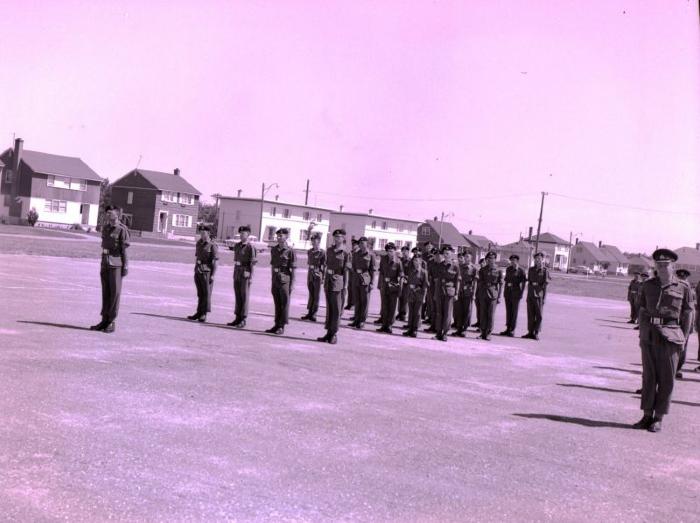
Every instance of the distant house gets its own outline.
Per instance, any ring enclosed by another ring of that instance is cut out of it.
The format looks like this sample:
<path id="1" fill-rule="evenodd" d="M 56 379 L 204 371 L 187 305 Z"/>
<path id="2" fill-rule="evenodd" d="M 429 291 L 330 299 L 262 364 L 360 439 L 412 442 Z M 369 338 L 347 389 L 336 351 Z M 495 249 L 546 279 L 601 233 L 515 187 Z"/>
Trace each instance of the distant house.
<path id="1" fill-rule="evenodd" d="M 524 239 L 534 247 L 537 243 L 538 250 L 545 255 L 545 264 L 550 267 L 557 270 L 566 271 L 568 267 L 571 247 L 569 242 L 552 233 L 546 232 L 540 234 L 538 243 L 537 241 L 537 235 Z"/>
<path id="2" fill-rule="evenodd" d="M 437 247 L 440 244 L 448 244 L 452 246 L 457 250 L 463 250 L 468 248 L 469 244 L 465 238 L 451 222 L 446 222 L 435 219 L 433 220 L 427 220 L 418 226 L 417 237 L 417 241 L 419 245 L 423 245 L 427 240 Z"/>
<path id="3" fill-rule="evenodd" d="M 641 254 L 627 256 L 628 260 L 628 274 L 632 274 L 636 272 L 642 273 L 646 272 L 650 274 L 654 267 L 654 263 L 651 258 Z"/>
<path id="4" fill-rule="evenodd" d="M 485 256 L 491 250 L 495 251 L 497 255 L 497 260 L 501 260 L 500 252 L 495 242 L 484 236 L 473 234 L 471 230 L 466 234 L 461 234 L 467 243 L 466 251 L 473 255 L 472 256 L 475 261 L 477 261 Z"/>
<path id="5" fill-rule="evenodd" d="M 573 247 L 571 253 L 571 267 L 580 266 L 585 266 L 591 269 L 595 272 L 601 272 L 608 269 L 610 265 L 617 262 L 609 253 L 605 252 L 598 246 L 593 243 L 584 241 L 578 241 Z"/>
<path id="6" fill-rule="evenodd" d="M 121 208 L 124 223 L 133 231 L 139 231 L 143 237 L 195 238 L 198 217 L 200 192 L 183 178 L 178 168 L 172 173 L 153 171 L 138 168 L 131 171 L 112 184 L 111 203 Z"/>
<path id="7" fill-rule="evenodd" d="M 700 279 L 700 243 L 696 243 L 695 248 L 689 247 L 682 247 L 675 250 L 679 257 L 675 265 L 677 269 L 686 269 L 691 272 L 689 279 L 695 286 Z"/>
<path id="8" fill-rule="evenodd" d="M 519 241 L 501 246 L 499 248 L 501 260 L 505 263 L 509 260 L 510 256 L 515 255 L 519 256 L 520 264 L 526 267 L 530 264 L 531 255 L 535 253 L 532 245 L 521 238 Z"/>
<path id="9" fill-rule="evenodd" d="M 1 170 L 0 197 L 0 219 L 10 223 L 25 223 L 28 210 L 35 208 L 39 217 L 36 225 L 68 228 L 75 224 L 79 224 L 85 227 L 95 227 L 97 223 L 102 178 L 79 158 L 63 156 L 36 151 L 24 150 L 22 138 L 16 138 L 13 148 L 9 148 L 0 154 Z"/>
<path id="10" fill-rule="evenodd" d="M 331 211 L 330 231 L 341 228 L 346 230 L 348 240 L 364 236 L 368 238 L 369 247 L 376 250 L 384 250 L 387 243 L 391 242 L 395 244 L 398 249 L 405 245 L 411 248 L 416 245 L 418 232 L 422 225 L 416 221 L 393 217 L 380 216 L 370 213 L 335 212 Z"/>
<path id="11" fill-rule="evenodd" d="M 619 275 L 628 275 L 629 267 L 629 261 L 625 255 L 615 246 L 609 245 L 603 245 L 601 244 L 599 248 L 606 255 L 613 260 L 607 267 L 607 271 Z"/>

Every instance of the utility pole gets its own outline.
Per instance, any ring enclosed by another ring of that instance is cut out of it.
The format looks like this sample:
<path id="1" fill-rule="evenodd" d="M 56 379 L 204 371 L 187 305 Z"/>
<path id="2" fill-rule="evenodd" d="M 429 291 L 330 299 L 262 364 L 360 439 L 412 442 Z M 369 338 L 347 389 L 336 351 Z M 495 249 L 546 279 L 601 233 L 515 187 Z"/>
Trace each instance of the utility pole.
<path id="1" fill-rule="evenodd" d="M 440 230 L 438 242 L 438 250 L 440 249 L 441 245 L 443 231 L 443 227 L 444 215 L 445 215 L 444 211 L 441 213 Z"/>
<path id="2" fill-rule="evenodd" d="M 309 189 L 310 181 L 308 178 L 306 182 L 305 197 L 305 206 L 309 205 L 308 204 Z"/>
<path id="3" fill-rule="evenodd" d="M 542 218 L 543 214 L 544 198 L 547 193 L 543 191 L 541 194 L 541 204 L 537 230 L 537 236 L 536 238 L 534 254 L 537 254 L 539 245 L 539 241 L 541 229 Z"/>

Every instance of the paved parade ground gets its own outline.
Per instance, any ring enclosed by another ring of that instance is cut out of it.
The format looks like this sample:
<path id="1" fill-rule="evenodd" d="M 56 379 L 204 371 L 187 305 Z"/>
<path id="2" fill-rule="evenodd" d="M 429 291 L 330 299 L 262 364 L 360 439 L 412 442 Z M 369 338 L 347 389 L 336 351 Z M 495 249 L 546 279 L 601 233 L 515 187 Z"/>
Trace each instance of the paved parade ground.
<path id="1" fill-rule="evenodd" d="M 223 265 L 215 280 L 214 307 L 207 325 L 183 320 L 196 304 L 191 265 L 134 260 L 124 286 L 116 334 L 85 330 L 101 318 L 98 260 L 0 254 L 0 412 L 0 521 L 211 521 L 226 520 L 249 521 L 700 521 L 700 375 L 689 371 L 696 366 L 697 338 L 691 340 L 685 380 L 676 384 L 672 409 L 658 435 L 630 428 L 641 415 L 635 390 L 641 386 L 640 352 L 624 301 L 551 294 L 546 304 L 541 342 L 494 336 L 492 342 L 452 338 L 447 344 L 432 340 L 426 334 L 414 339 L 343 328 L 336 346 L 316 342 L 323 325 L 293 320 L 282 337 L 262 333 L 272 325 L 269 268 L 256 271 L 248 327 L 242 332 L 223 325 L 232 319 L 232 267 Z M 300 271 L 290 314 L 296 319 L 305 312 L 305 273 Z M 504 328 L 503 304 L 496 317 L 496 332 Z M 521 304 L 518 334 L 523 334 L 525 303 Z M 370 310 L 377 312 L 378 294 L 374 291 Z"/>

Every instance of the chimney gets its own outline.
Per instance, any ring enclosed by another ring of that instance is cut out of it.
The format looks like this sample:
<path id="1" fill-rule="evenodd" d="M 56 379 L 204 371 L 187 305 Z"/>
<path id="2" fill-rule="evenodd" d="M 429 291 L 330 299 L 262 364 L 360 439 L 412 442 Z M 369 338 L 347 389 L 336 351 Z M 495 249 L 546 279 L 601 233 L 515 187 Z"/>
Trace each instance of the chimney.
<path id="1" fill-rule="evenodd" d="M 470 229 L 468 232 L 468 235 L 472 235 L 473 233 L 474 232 Z"/>
<path id="2" fill-rule="evenodd" d="M 175 168 L 174 170 L 174 174 L 175 176 L 179 176 L 180 174 L 180 170 L 179 168 Z"/>
<path id="3" fill-rule="evenodd" d="M 342 203 L 339 207 L 339 212 L 343 212 L 344 205 L 343 207 Z"/>
<path id="4" fill-rule="evenodd" d="M 242 193 L 242 191 L 243 190 L 239 189 L 237 191 L 237 197 L 240 198 Z"/>
<path id="5" fill-rule="evenodd" d="M 598 244 L 598 248 L 601 248 L 602 246 L 602 241 L 599 241 Z"/>
<path id="6" fill-rule="evenodd" d="M 23 147 L 23 140 L 20 138 L 16 138 L 14 145 L 14 150 L 12 158 L 12 163 L 11 167 L 13 172 L 14 179 L 17 179 L 18 175 L 20 162 L 22 157 Z"/>
<path id="7" fill-rule="evenodd" d="M 696 243 L 696 250 L 700 250 L 700 243 Z"/>
<path id="8" fill-rule="evenodd" d="M 575 239 L 575 244 L 577 245 L 579 243 L 579 239 L 577 236 Z"/>
<path id="9" fill-rule="evenodd" d="M 279 197 L 279 195 L 275 195 L 275 201 L 278 201 Z"/>
<path id="10" fill-rule="evenodd" d="M 368 211 L 368 214 L 372 215 L 371 214 L 373 213 L 373 209 L 371 207 Z"/>
<path id="11" fill-rule="evenodd" d="M 531 241 L 532 239 L 533 228 L 531 225 L 528 230 L 528 241 Z"/>

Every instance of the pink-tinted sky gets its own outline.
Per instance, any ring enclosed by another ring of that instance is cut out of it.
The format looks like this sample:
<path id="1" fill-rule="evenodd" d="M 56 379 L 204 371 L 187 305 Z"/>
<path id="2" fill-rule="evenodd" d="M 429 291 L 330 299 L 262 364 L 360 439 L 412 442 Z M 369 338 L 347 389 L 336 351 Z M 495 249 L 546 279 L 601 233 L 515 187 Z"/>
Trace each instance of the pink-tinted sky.
<path id="1" fill-rule="evenodd" d="M 349 210 L 422 219 L 451 211 L 460 230 L 484 234 L 501 243 L 514 241 L 536 223 L 541 191 L 621 205 L 617 207 L 548 195 L 542 229 L 563 236 L 580 233 L 582 239 L 617 244 L 624 250 L 651 250 L 657 245 L 694 245 L 700 238 L 700 43 L 697 4 L 688 0 L 472 1 L 391 2 L 73 1 L 1 1 L 0 40 L 4 78 L 0 92 L 0 141 L 9 147 L 14 133 L 25 139 L 25 148 L 81 157 L 101 175 L 114 180 L 135 166 L 168 171 L 175 167 L 207 196 L 216 192 L 258 197 L 262 181 L 280 183 L 279 199 L 302 203 L 306 178 L 311 178 L 311 204 Z M 670 211 L 678 213 L 642 211 L 624 206 Z"/>

